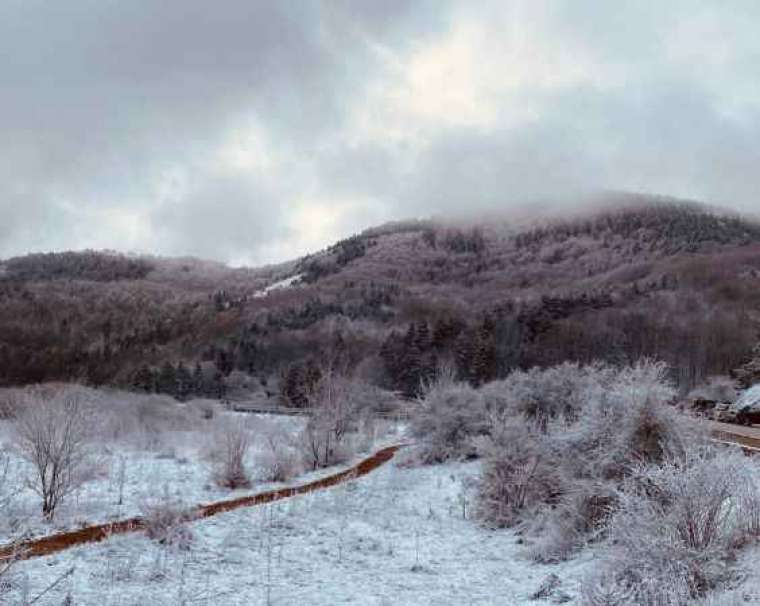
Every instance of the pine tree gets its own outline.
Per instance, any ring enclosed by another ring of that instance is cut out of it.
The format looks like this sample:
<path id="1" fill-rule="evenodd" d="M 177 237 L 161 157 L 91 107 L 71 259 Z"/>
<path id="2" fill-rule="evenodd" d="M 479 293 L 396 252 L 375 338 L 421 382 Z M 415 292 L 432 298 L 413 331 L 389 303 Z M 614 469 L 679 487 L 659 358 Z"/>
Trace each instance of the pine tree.
<path id="1" fill-rule="evenodd" d="M 168 394 L 173 396 L 176 395 L 177 382 L 176 381 L 176 370 L 168 361 L 163 363 L 159 371 L 156 381 L 156 392 L 161 393 Z"/>
<path id="2" fill-rule="evenodd" d="M 455 346 L 455 358 L 457 369 L 457 375 L 460 380 L 472 383 L 474 379 L 472 370 L 475 348 L 475 336 L 471 330 L 465 330 L 458 336 Z"/>
<path id="3" fill-rule="evenodd" d="M 428 324 L 426 321 L 422 321 L 417 325 L 414 337 L 415 343 L 420 352 L 425 352 L 429 350 L 432 344 L 432 341 Z"/>
<path id="4" fill-rule="evenodd" d="M 760 382 L 760 343 L 754 347 L 751 355 L 748 361 L 740 367 L 732 371 L 731 375 L 737 382 L 742 389 L 747 389 Z"/>
<path id="5" fill-rule="evenodd" d="M 210 384 L 209 395 L 220 400 L 225 398 L 226 394 L 226 386 L 224 380 L 224 376 L 221 372 L 217 371 L 214 374 Z"/>
<path id="6" fill-rule="evenodd" d="M 191 387 L 192 391 L 195 395 L 202 396 L 207 395 L 206 390 L 205 379 L 203 371 L 200 363 L 196 363 L 193 373 L 191 383 Z"/>
<path id="7" fill-rule="evenodd" d="M 281 379 L 280 392 L 280 397 L 282 405 L 298 408 L 307 408 L 309 400 L 306 385 L 305 371 L 301 364 L 297 363 L 293 363 L 284 372 Z"/>
<path id="8" fill-rule="evenodd" d="M 486 316 L 475 334 L 474 349 L 472 353 L 471 370 L 471 381 L 473 385 L 478 386 L 491 380 L 495 377 L 496 371 L 496 350 L 494 340 L 494 323 L 490 317 Z"/>
<path id="9" fill-rule="evenodd" d="M 141 392 L 148 393 L 154 391 L 155 383 L 155 379 L 153 371 L 145 364 L 142 364 L 135 372 L 132 377 L 131 383 L 131 387 L 136 390 Z"/>
<path id="10" fill-rule="evenodd" d="M 192 376 L 184 364 L 180 361 L 177 366 L 175 376 L 176 386 L 176 390 L 175 394 L 178 399 L 182 401 L 186 400 L 192 391 Z"/>

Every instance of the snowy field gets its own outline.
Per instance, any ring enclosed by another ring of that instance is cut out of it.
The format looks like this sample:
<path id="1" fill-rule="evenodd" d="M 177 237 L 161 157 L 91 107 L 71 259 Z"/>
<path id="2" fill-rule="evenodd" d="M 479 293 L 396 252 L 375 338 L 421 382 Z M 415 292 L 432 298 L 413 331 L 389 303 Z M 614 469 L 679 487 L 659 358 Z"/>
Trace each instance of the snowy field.
<path id="1" fill-rule="evenodd" d="M 274 433 L 294 437 L 306 422 L 303 417 L 263 415 L 227 412 L 195 430 L 165 431 L 152 435 L 131 435 L 108 444 L 97 442 L 93 445 L 94 453 L 90 479 L 78 488 L 60 504 L 52 521 L 45 521 L 40 512 L 40 498 L 27 484 L 26 480 L 34 476 L 32 465 L 14 453 L 10 422 L 0 420 L 0 442 L 9 461 L 4 485 L 15 488 L 13 497 L 4 508 L 5 516 L 0 522 L 0 543 L 6 543 L 13 537 L 34 537 L 77 528 L 90 524 L 102 523 L 144 514 L 146 508 L 164 500 L 180 510 L 199 504 L 234 498 L 283 486 L 283 482 L 267 482 L 261 464 L 267 446 L 258 437 Z M 249 488 L 230 489 L 219 486 L 214 477 L 219 464 L 214 455 L 215 430 L 226 421 L 244 425 L 250 430 L 252 441 L 245 457 L 246 468 L 253 483 Z M 361 452 L 344 465 L 299 474 L 287 483 L 303 483 L 334 473 L 359 460 L 371 450 L 387 445 L 397 439 L 392 427 L 377 427 L 378 433 L 366 440 Z"/>
<path id="2" fill-rule="evenodd" d="M 558 566 L 535 565 L 524 558 L 514 534 L 509 531 L 491 532 L 470 521 L 471 496 L 466 488 L 468 479 L 477 472 L 478 463 L 452 464 L 434 467 L 402 468 L 391 462 L 368 476 L 328 490 L 298 497 L 268 506 L 235 511 L 190 525 L 193 539 L 189 549 L 165 547 L 141 535 L 117 537 L 101 544 L 76 548 L 60 554 L 22 563 L 15 574 L 16 600 L 23 593 L 35 594 L 72 568 L 72 572 L 38 604 L 61 604 L 69 594 L 73 604 L 95 606 L 161 604 L 254 604 L 303 605 L 351 604 L 370 605 L 492 605 L 540 603 L 530 597 L 550 573 L 562 580 L 552 599 L 575 599 L 584 572 L 595 563 L 591 553 Z"/>
<path id="3" fill-rule="evenodd" d="M 22 481 L 32 470 L 11 447 L 40 411 L 58 420 L 54 399 L 38 401 L 13 422 L 0 427 L 3 451 L 10 462 L 3 487 L 23 487 L 4 502 L 0 522 L 5 538 L 34 535 L 143 514 L 148 529 L 16 564 L 6 575 L 0 566 L 0 603 L 16 605 L 299 605 L 482 605 L 575 604 L 582 606 L 730 606 L 760 603 L 760 466 L 734 447 L 719 447 L 709 441 L 706 429 L 664 404 L 671 393 L 656 362 L 623 369 L 563 367 L 519 374 L 485 392 L 444 379 L 434 385 L 404 427 L 350 412 L 348 392 L 332 388 L 308 418 L 241 414 L 143 397 L 108 395 L 93 410 L 100 421 L 88 479 L 58 507 L 53 522 L 43 522 L 39 499 Z M 324 490 L 187 523 L 176 513 L 197 504 L 233 498 L 279 486 L 265 480 L 276 477 L 291 486 L 345 469 L 384 445 L 415 442 L 368 475 Z M 229 437 L 245 434 L 251 442 L 243 463 L 252 485 L 236 491 L 220 486 L 219 464 L 229 460 Z M 540 426 L 518 408 L 535 393 L 552 406 L 577 406 L 577 414 Z M 289 477 L 272 475 L 266 459 L 275 439 L 278 462 L 301 457 Z M 488 439 L 481 436 L 486 402 L 501 396 L 503 414 L 491 417 Z M 325 455 L 319 472 L 302 473 L 318 464 L 317 451 Z M 599 469 L 623 474 L 605 476 Z"/>

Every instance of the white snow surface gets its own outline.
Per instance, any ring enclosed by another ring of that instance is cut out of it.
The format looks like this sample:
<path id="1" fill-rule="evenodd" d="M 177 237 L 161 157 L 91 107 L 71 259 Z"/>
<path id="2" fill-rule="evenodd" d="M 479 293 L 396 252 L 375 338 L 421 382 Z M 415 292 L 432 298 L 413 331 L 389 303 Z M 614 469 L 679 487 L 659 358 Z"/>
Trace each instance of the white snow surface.
<path id="1" fill-rule="evenodd" d="M 282 486 L 276 483 L 257 482 L 257 457 L 263 445 L 254 439 L 246 457 L 246 466 L 255 482 L 252 488 L 231 490 L 218 486 L 213 477 L 218 465 L 209 457 L 214 435 L 202 431 L 166 431 L 156 436 L 144 436 L 138 440 L 121 440 L 109 445 L 99 444 L 94 454 L 95 463 L 92 477 L 61 503 L 52 522 L 45 522 L 39 514 L 41 499 L 26 485 L 26 479 L 34 477 L 33 467 L 13 452 L 10 427 L 0 422 L 0 443 L 11 457 L 7 482 L 21 488 L 7 508 L 9 519 L 0 520 L 0 543 L 6 543 L 14 534 L 14 528 L 23 528 L 24 536 L 35 537 L 75 529 L 84 525 L 102 523 L 142 515 L 145 505 L 166 494 L 177 507 L 185 507 L 233 498 Z M 304 422 L 303 418 L 224 413 L 238 417 L 251 428 L 255 435 L 257 423 L 278 424 L 294 433 Z M 301 475 L 296 481 L 305 482 L 337 471 L 332 469 Z M 119 505 L 119 469 L 123 459 L 125 465 L 123 499 Z"/>
<path id="2" fill-rule="evenodd" d="M 760 410 L 760 385 L 756 385 L 741 393 L 741 394 L 732 407 L 737 410 L 749 409 L 751 411 L 756 411 Z"/>
<path id="3" fill-rule="evenodd" d="M 259 291 L 253 294 L 253 297 L 258 298 L 265 297 L 271 292 L 275 290 L 291 287 L 292 285 L 302 277 L 302 274 L 296 274 L 296 275 L 289 277 L 274 283 Z"/>
<path id="4" fill-rule="evenodd" d="M 562 565 L 538 565 L 526 560 L 512 531 L 488 531 L 471 520 L 472 494 L 465 488 L 480 463 L 454 464 L 416 468 L 399 468 L 392 461 L 369 475 L 340 486 L 268 505 L 226 513 L 190 525 L 194 538 L 190 549 L 165 547 L 140 534 L 115 537 L 103 543 L 79 547 L 55 555 L 20 563 L 14 573 L 12 600 L 26 591 L 33 596 L 66 571 L 75 570 L 37 604 L 59 604 L 70 594 L 72 604 L 97 606 L 150 604 L 309 605 L 357 604 L 362 606 L 483 605 L 510 605 L 552 603 L 529 598 L 551 572 L 562 579 L 561 588 L 575 604 L 580 581 L 595 561 L 591 551 Z"/>

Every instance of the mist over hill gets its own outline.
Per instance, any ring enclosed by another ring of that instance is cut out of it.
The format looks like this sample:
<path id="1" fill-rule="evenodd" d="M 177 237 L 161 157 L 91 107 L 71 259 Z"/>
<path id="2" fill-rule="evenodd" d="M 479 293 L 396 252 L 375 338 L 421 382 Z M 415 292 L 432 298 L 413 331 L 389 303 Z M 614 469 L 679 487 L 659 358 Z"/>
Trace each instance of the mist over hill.
<path id="1" fill-rule="evenodd" d="M 757 341 L 760 313 L 760 222 L 695 203 L 651 197 L 614 194 L 576 212 L 532 217 L 517 213 L 480 218 L 397 222 L 371 228 L 303 258 L 267 268 L 232 268 L 208 260 L 129 256 L 97 251 L 36 254 L 0 261 L 0 385 L 15 385 L 54 380 L 70 380 L 168 392 L 181 398 L 193 393 L 222 396 L 228 384 L 249 378 L 260 384 L 277 384 L 283 401 L 298 406 L 326 358 L 367 382 L 412 396 L 442 364 L 475 385 L 506 375 L 511 369 L 553 365 L 566 360 L 584 362 L 599 360 L 623 364 L 647 355 L 667 361 L 681 390 L 688 391 L 714 374 L 725 374 L 743 362 Z"/>

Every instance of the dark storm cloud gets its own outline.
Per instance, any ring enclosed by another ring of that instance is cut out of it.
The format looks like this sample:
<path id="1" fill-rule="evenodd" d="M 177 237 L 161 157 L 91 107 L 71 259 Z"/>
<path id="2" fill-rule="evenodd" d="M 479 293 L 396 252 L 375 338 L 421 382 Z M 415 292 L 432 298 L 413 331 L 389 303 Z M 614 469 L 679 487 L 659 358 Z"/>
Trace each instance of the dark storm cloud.
<path id="1" fill-rule="evenodd" d="M 760 86 L 754 73 L 760 49 L 755 32 L 760 10 L 748 2 L 709 3 L 489 2 L 474 4 L 461 2 L 259 2 L 232 0 L 223 3 L 80 0 L 64 3 L 10 0 L 0 7 L 0 256 L 53 248 L 106 247 L 259 262 L 294 255 L 360 227 L 368 220 L 505 207 L 538 196 L 554 196 L 598 188 L 627 189 L 699 198 L 747 211 L 758 211 Z"/>

